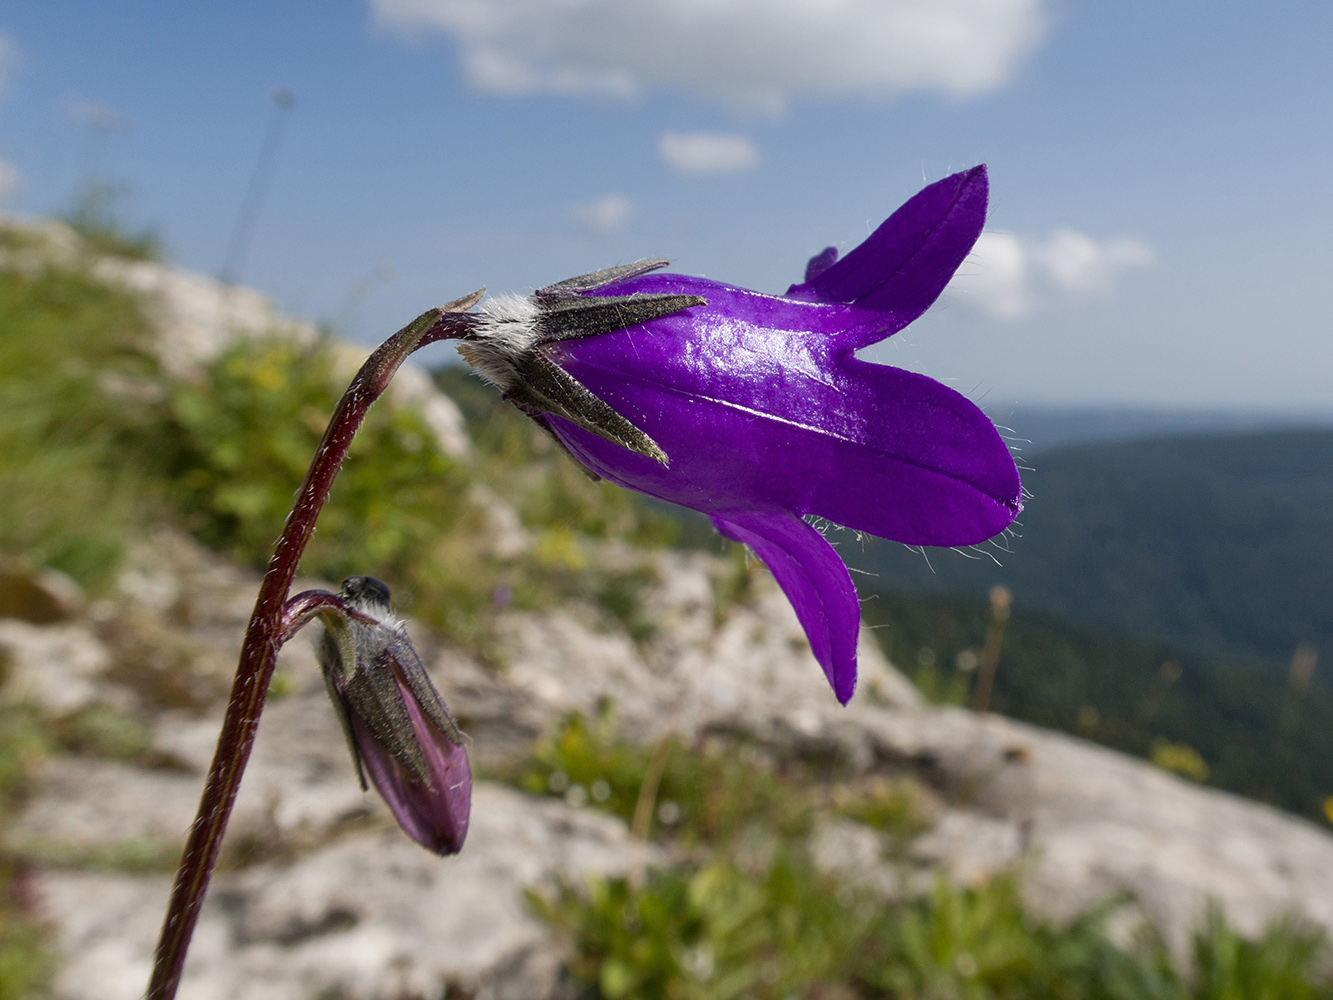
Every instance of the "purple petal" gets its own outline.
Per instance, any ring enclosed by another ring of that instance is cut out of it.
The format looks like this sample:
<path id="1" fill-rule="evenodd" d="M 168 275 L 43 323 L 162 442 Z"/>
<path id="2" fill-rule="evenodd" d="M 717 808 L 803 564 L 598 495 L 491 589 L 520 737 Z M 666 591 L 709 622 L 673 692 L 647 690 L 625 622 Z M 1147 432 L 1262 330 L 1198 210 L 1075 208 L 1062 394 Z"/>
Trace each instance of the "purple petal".
<path id="1" fill-rule="evenodd" d="M 935 301 L 971 249 L 983 228 L 989 190 L 985 165 L 948 177 L 925 188 L 900 208 L 867 239 L 838 262 L 788 289 L 788 297 L 830 303 L 850 303 L 859 307 L 891 314 L 893 330 L 901 329 L 920 315 Z"/>
<path id="2" fill-rule="evenodd" d="M 820 515 L 843 525 L 909 544 L 960 545 L 981 541 L 1006 528 L 1020 508 L 1020 483 L 1011 455 L 989 419 L 964 396 L 924 376 L 857 360 L 842 352 L 824 334 L 767 329 L 743 320 L 758 299 L 765 320 L 773 299 L 741 292 L 720 309 L 689 321 L 670 316 L 645 327 L 551 346 L 553 360 L 660 444 L 671 460 L 665 467 L 551 417 L 550 425 L 581 461 L 605 478 L 649 495 L 706 512 L 757 509 Z"/>
<path id="3" fill-rule="evenodd" d="M 428 787 L 395 759 L 373 736 L 358 715 L 351 713 L 349 719 L 365 770 L 404 831 L 422 846 L 440 855 L 456 854 L 461 850 L 467 834 L 470 816 L 471 775 L 466 751 L 436 729 L 404 686 L 404 702 L 432 782 Z"/>
<path id="4" fill-rule="evenodd" d="M 811 645 L 812 650 L 841 704 L 848 704 L 857 683 L 856 659 L 860 614 L 857 594 L 844 563 L 821 534 L 799 518 L 786 512 L 730 511 L 712 516 L 713 523 L 724 536 L 747 545 L 766 563 L 791 603 Z"/>
<path id="5" fill-rule="evenodd" d="M 838 260 L 839 252 L 836 247 L 830 246 L 808 260 L 805 272 L 805 280 L 807 284 L 814 281 L 820 275 L 829 269 Z"/>

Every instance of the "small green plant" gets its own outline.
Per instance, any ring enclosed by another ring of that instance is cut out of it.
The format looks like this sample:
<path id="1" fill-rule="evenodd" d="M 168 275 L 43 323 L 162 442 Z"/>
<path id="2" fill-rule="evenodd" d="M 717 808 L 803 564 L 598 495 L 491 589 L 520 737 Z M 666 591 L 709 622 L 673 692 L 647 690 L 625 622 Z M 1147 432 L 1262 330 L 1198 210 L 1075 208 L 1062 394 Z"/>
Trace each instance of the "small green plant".
<path id="1" fill-rule="evenodd" d="M 519 786 L 536 794 L 555 794 L 577 804 L 590 804 L 632 822 L 641 808 L 649 809 L 658 835 L 683 845 L 718 845 L 734 843 L 759 829 L 784 837 L 803 835 L 809 829 L 815 777 L 796 765 L 780 771 L 765 754 L 749 744 L 712 739 L 695 751 L 669 739 L 659 748 L 666 756 L 654 767 L 654 752 L 626 743 L 617 736 L 609 702 L 593 722 L 578 715 L 570 716 L 538 751 L 519 776 Z M 653 801 L 639 805 L 646 793 Z M 648 779 L 654 771 L 658 776 L 655 783 Z"/>
<path id="2" fill-rule="evenodd" d="M 894 846 L 900 846 L 927 828 L 929 807 L 924 800 L 925 794 L 916 782 L 908 778 L 890 779 L 874 777 L 856 784 L 835 786 L 830 793 L 829 807 L 833 813 L 866 825 L 887 835 Z"/>
<path id="3" fill-rule="evenodd" d="M 715 859 L 697 870 L 679 869 L 653 872 L 640 888 L 623 878 L 592 881 L 584 894 L 565 887 L 555 898 L 529 896 L 538 913 L 575 936 L 576 956 L 569 969 L 577 981 L 607 1000 L 671 998 L 675 1000 L 721 1000 L 832 995 L 821 992 L 845 977 L 874 911 L 844 896 L 837 899 L 828 880 L 814 875 L 807 867 L 784 853 L 759 871 L 747 872 L 728 860 Z"/>

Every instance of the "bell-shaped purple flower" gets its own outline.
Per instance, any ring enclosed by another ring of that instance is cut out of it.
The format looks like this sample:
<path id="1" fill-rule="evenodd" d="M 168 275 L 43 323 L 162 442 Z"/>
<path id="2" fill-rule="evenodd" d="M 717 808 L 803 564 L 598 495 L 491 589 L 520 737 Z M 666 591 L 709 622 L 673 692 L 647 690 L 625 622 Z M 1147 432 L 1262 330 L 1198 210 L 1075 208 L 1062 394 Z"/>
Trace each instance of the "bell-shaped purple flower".
<path id="1" fill-rule="evenodd" d="M 327 630 L 317 649 L 327 688 L 340 721 L 363 789 L 367 787 L 367 774 L 402 828 L 422 846 L 442 856 L 459 852 L 466 838 L 470 813 L 471 774 L 463 737 L 425 671 L 401 623 L 391 615 L 389 588 L 372 577 L 353 577 L 343 582 L 342 598 L 357 615 L 321 613 Z"/>
<path id="2" fill-rule="evenodd" d="M 1021 487 L 1015 463 L 991 421 L 968 399 L 926 376 L 858 360 L 854 353 L 901 330 L 934 302 L 975 243 L 985 220 L 988 188 L 985 167 L 980 166 L 929 185 L 840 261 L 832 247 L 810 260 L 804 282 L 775 297 L 695 277 L 651 273 L 661 261 L 612 269 L 486 306 L 463 354 L 591 472 L 616 484 L 706 513 L 723 535 L 749 545 L 768 566 L 790 600 L 839 701 L 848 702 L 855 688 L 859 605 L 848 571 L 830 544 L 804 518 L 812 516 L 911 545 L 957 546 L 980 542 L 1004 530 L 1021 510 Z"/>

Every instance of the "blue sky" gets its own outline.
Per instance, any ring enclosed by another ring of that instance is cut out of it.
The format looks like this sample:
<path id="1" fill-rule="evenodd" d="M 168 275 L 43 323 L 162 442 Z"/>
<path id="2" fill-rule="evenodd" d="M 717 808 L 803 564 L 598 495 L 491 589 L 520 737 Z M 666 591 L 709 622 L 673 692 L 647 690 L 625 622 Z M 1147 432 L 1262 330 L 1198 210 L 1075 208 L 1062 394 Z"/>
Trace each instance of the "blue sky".
<path id="1" fill-rule="evenodd" d="M 618 261 L 666 255 L 677 269 L 776 292 L 800 276 L 806 258 L 831 242 L 847 250 L 925 182 L 983 160 L 991 166 L 992 208 L 987 236 L 933 312 L 867 356 L 941 377 L 988 406 L 1048 402 L 1333 412 L 1333 4 L 1050 0 L 582 0 L 396 0 L 203 4 L 47 1 L 10 4 L 0 15 L 0 187 L 6 211 L 45 215 L 65 210 L 88 179 L 122 185 L 116 208 L 129 225 L 154 227 L 175 264 L 217 273 L 281 85 L 297 96 L 240 277 L 290 308 L 369 342 L 427 307 L 475 288 L 522 290 Z"/>

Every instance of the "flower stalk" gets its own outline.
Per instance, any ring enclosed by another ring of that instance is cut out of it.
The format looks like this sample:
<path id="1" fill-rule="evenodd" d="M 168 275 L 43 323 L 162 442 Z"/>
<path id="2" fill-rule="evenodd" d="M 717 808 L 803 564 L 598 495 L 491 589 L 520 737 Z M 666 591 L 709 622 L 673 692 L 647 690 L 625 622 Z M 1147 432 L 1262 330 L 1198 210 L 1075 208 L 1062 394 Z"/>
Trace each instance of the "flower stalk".
<path id="1" fill-rule="evenodd" d="M 341 603 L 332 595 L 302 594 L 288 602 L 288 592 L 319 515 L 353 439 L 371 405 L 384 391 L 401 364 L 416 350 L 436 341 L 466 337 L 475 321 L 467 312 L 482 298 L 481 290 L 425 313 L 392 336 L 366 360 L 335 409 L 269 561 L 246 632 L 216 750 L 176 877 L 156 950 L 147 995 L 148 1000 L 171 1000 L 176 996 L 189 944 L 220 850 L 222 839 L 251 751 L 279 649 L 290 636 L 331 601 Z M 359 615 L 354 609 L 340 608 L 344 614 Z"/>

